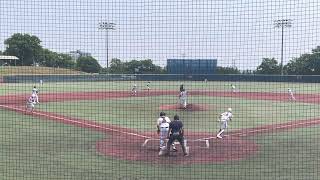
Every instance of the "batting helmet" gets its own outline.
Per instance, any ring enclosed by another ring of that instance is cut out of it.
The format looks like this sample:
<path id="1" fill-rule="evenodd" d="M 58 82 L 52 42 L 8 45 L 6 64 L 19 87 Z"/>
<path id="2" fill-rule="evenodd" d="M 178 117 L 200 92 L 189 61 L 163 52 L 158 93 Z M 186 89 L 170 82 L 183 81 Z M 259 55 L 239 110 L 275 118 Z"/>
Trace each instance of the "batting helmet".
<path id="1" fill-rule="evenodd" d="M 161 117 L 167 115 L 163 112 L 160 112 L 159 116 Z"/>

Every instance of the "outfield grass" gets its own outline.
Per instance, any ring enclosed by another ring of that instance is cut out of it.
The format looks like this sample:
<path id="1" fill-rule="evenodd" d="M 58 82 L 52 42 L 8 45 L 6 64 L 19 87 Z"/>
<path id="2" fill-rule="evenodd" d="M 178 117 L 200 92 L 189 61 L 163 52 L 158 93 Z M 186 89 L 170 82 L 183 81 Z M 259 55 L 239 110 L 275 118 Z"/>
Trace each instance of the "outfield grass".
<path id="1" fill-rule="evenodd" d="M 237 179 L 267 180 L 282 179 L 317 179 L 319 167 L 320 143 L 318 139 L 320 138 L 320 126 L 298 129 L 287 132 L 249 137 L 253 141 L 260 145 L 260 151 L 256 154 L 246 159 L 238 161 L 230 161 L 222 163 L 216 163 L 204 165 L 188 165 L 182 166 L 164 165 L 146 164 L 142 162 L 134 162 L 119 160 L 113 158 L 100 155 L 95 152 L 94 145 L 96 141 L 108 137 L 104 134 L 84 129 L 21 115 L 11 112 L 0 110 L 1 115 L 7 119 L 7 121 L 0 121 L 0 173 L 1 179 L 11 180 L 27 179 L 31 180 L 54 179 L 99 179 L 103 180 L 110 179 L 166 179 L 170 180 L 183 179 L 226 179 L 230 180 Z"/>
<path id="2" fill-rule="evenodd" d="M 40 86 L 39 82 L 31 83 L 4 83 L 0 84 L 0 95 L 4 95 L 22 93 L 30 93 L 34 85 L 37 85 L 41 93 L 64 92 L 79 92 L 102 91 L 131 91 L 133 84 L 137 83 L 138 91 L 146 89 L 146 82 L 142 81 L 134 82 L 136 81 L 110 81 L 108 82 L 76 82 L 72 83 L 68 82 L 50 83 L 43 82 L 45 83 Z M 281 83 L 259 82 L 238 82 L 234 83 L 240 92 L 266 92 L 287 93 L 287 88 L 291 88 L 295 93 L 310 93 L 314 94 L 320 92 L 320 84 L 316 83 Z M 206 83 L 197 81 L 189 81 L 185 82 L 181 81 L 152 81 L 150 86 L 152 90 L 174 90 L 178 91 L 180 84 L 184 84 L 186 89 L 189 91 L 194 90 L 221 91 L 227 91 L 231 92 L 231 88 L 230 84 L 233 82 L 210 82 Z"/>
<path id="3" fill-rule="evenodd" d="M 207 111 L 187 111 L 175 110 L 165 111 L 171 119 L 175 114 L 179 114 L 184 121 L 186 129 L 194 131 L 216 132 L 218 123 L 216 122 L 219 115 L 229 107 L 233 107 L 233 113 L 234 117 L 229 126 L 230 130 L 258 127 L 263 125 L 279 123 L 312 118 L 320 116 L 320 105 L 316 104 L 282 102 L 278 101 L 272 101 L 250 100 L 239 98 L 192 96 L 188 101 L 197 104 L 206 104 L 211 108 Z M 145 131 L 150 131 L 155 129 L 155 123 L 160 111 L 159 106 L 166 104 L 175 104 L 177 100 L 176 96 L 152 96 L 148 97 L 135 97 L 115 99 L 97 100 L 93 101 L 87 100 L 80 101 L 54 102 L 39 105 L 39 110 L 62 114 L 71 117 L 76 117 L 102 123 L 112 124 Z"/>

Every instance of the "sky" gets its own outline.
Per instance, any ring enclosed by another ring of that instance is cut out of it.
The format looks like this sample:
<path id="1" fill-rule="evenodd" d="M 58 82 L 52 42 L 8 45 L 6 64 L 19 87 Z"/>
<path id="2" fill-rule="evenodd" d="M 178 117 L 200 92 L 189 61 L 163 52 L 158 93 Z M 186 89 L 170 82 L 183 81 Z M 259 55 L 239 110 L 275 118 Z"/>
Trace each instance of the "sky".
<path id="1" fill-rule="evenodd" d="M 0 0 L 0 51 L 5 51 L 4 41 L 15 33 L 29 33 L 40 38 L 44 47 L 57 52 L 65 53 L 76 50 L 88 52 L 99 61 L 102 66 L 106 66 L 106 50 L 107 32 L 98 29 L 99 22 L 111 22 L 116 24 L 116 29 L 108 31 L 109 62 L 112 57 L 124 60 L 141 59 L 152 59 L 156 65 L 165 66 L 168 58 L 218 59 L 218 66 L 236 66 L 240 69 L 255 69 L 261 62 L 263 58 L 275 58 L 280 61 L 281 53 L 281 29 L 275 28 L 274 21 L 280 19 L 292 19 L 292 28 L 284 28 L 284 64 L 294 57 L 299 57 L 302 53 L 307 53 L 320 44 L 320 0 L 314 0 L 184 0 L 42 0 Z"/>

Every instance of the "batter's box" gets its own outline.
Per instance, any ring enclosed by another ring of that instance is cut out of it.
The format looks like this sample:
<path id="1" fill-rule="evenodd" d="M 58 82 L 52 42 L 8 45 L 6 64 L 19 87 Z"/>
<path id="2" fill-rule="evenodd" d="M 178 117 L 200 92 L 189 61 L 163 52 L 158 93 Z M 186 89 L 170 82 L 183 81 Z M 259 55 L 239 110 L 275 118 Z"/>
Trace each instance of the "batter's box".
<path id="1" fill-rule="evenodd" d="M 210 147 L 209 140 L 200 139 L 198 140 L 186 140 L 186 145 L 187 147 L 198 148 L 208 148 Z M 155 139 L 151 138 L 149 139 L 147 139 L 143 142 L 142 147 L 149 149 L 157 149 L 159 146 L 159 139 Z M 180 143 L 178 142 L 174 142 L 175 145 L 180 145 Z"/>

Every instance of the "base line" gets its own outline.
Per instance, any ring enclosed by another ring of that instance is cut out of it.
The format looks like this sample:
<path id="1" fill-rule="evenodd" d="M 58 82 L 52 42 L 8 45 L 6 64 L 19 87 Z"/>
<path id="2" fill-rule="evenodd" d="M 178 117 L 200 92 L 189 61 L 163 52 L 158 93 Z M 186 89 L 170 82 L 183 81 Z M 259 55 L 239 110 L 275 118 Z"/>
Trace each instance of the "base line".
<path id="1" fill-rule="evenodd" d="M 68 122 L 76 124 L 83 125 L 88 127 L 101 129 L 110 131 L 115 132 L 122 134 L 130 135 L 143 138 L 152 138 L 147 136 L 146 136 L 135 133 L 133 133 L 117 130 L 111 128 L 105 127 L 101 125 L 97 125 L 85 122 L 83 122 L 75 120 L 65 118 L 57 116 L 51 115 L 50 115 L 36 111 L 32 112 L 29 112 L 32 114 L 30 115 L 35 114 L 41 116 L 42 116 L 54 119 L 61 120 L 65 122 Z M 4 108 L 5 109 L 18 111 L 23 112 L 28 112 L 24 110 L 19 108 L 2 105 L 0 105 L 0 107 Z"/>
<path id="2" fill-rule="evenodd" d="M 313 120 L 309 121 L 305 120 L 307 122 L 293 123 L 295 124 L 281 125 L 277 126 L 273 128 L 256 129 L 254 130 L 244 132 L 234 133 L 231 132 L 228 136 L 245 136 L 252 133 L 262 132 L 266 132 L 279 129 L 284 129 L 288 127 L 303 125 L 306 125 L 316 123 L 320 123 L 320 119 L 316 119 L 318 120 Z M 210 137 L 197 139 L 198 140 L 207 140 L 214 139 L 218 138 L 215 136 Z M 301 128 L 303 128 L 302 126 Z"/>

